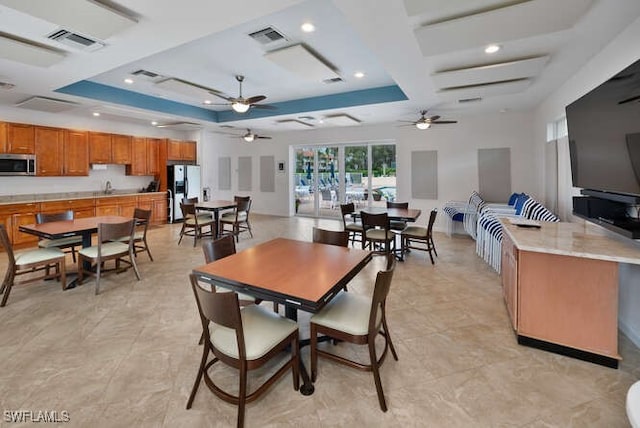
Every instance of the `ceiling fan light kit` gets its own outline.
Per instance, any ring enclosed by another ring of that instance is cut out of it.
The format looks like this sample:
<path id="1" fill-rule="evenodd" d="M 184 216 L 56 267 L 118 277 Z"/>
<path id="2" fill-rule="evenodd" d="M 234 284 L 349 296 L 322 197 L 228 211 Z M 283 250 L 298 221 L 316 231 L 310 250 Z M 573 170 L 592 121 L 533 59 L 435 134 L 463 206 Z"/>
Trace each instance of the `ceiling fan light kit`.
<path id="1" fill-rule="evenodd" d="M 251 105 L 239 102 L 235 102 L 231 104 L 232 109 L 236 112 L 239 113 L 245 113 L 249 110 L 250 106 Z"/>
<path id="2" fill-rule="evenodd" d="M 431 124 L 426 122 L 417 122 L 415 125 L 417 129 L 421 130 L 425 130 L 429 128 L 430 128 Z"/>

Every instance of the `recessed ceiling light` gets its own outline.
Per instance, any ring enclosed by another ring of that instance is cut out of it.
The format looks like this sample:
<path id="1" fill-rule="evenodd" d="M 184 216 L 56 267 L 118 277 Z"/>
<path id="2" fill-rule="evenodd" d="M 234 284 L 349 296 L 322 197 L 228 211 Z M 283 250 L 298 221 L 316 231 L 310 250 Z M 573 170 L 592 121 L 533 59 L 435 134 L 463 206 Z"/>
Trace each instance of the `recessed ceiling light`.
<path id="1" fill-rule="evenodd" d="M 494 44 L 487 46 L 485 49 L 485 53 L 490 54 L 492 54 L 498 52 L 501 48 L 499 45 Z"/>
<path id="2" fill-rule="evenodd" d="M 100 116 L 100 113 L 98 112 L 93 112 L 93 114 L 92 112 L 93 116 L 98 117 Z"/>
<path id="3" fill-rule="evenodd" d="M 152 121 L 151 124 L 153 126 L 157 126 L 158 124 L 158 122 L 156 121 Z"/>
<path id="4" fill-rule="evenodd" d="M 315 27 L 312 23 L 308 22 L 306 22 L 301 25 L 302 32 L 303 31 L 309 33 L 315 31 Z"/>
<path id="5" fill-rule="evenodd" d="M 204 102 L 202 102 L 206 105 L 208 105 L 212 104 L 212 101 L 210 100 L 204 100 Z"/>
<path id="6" fill-rule="evenodd" d="M 359 79 L 364 77 L 366 75 L 362 72 L 359 71 L 354 73 L 354 77 L 355 77 Z"/>
<path id="7" fill-rule="evenodd" d="M 124 81 L 124 83 L 129 84 L 133 84 L 134 82 L 134 80 L 130 78 L 125 78 Z"/>

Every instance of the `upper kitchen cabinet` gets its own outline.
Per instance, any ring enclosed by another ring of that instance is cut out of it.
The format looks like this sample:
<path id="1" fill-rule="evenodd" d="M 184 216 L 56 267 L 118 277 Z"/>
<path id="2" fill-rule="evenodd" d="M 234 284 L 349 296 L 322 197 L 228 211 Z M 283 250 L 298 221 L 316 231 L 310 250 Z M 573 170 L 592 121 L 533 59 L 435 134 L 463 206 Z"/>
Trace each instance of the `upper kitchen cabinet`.
<path id="1" fill-rule="evenodd" d="M 132 153 L 131 164 L 126 166 L 126 175 L 147 175 L 147 140 L 143 137 L 133 137 L 131 142 L 132 148 Z"/>
<path id="2" fill-rule="evenodd" d="M 131 163 L 132 159 L 132 137 L 125 135 L 112 135 L 111 144 L 112 151 L 111 152 L 112 155 L 111 160 L 113 164 L 119 164 L 126 165 Z"/>
<path id="3" fill-rule="evenodd" d="M 35 143 L 36 165 L 37 176 L 59 176 L 63 175 L 64 155 L 64 130 L 59 128 L 41 127 L 37 126 L 35 129 Z"/>
<path id="4" fill-rule="evenodd" d="M 167 155 L 167 159 L 173 161 L 196 161 L 196 141 L 190 141 L 168 140 Z"/>
<path id="5" fill-rule="evenodd" d="M 87 131 L 65 130 L 64 139 L 64 175 L 69 176 L 89 176 L 89 136 Z"/>
<path id="6" fill-rule="evenodd" d="M 107 164 L 112 163 L 112 134 L 93 132 L 89 132 L 89 160 L 91 164 Z"/>
<path id="7" fill-rule="evenodd" d="M 2 123 L 0 126 L 0 151 L 5 153 L 22 154 L 35 154 L 35 128 L 33 125 L 12 123 Z"/>
<path id="8" fill-rule="evenodd" d="M 164 140 L 152 138 L 147 138 L 147 175 L 151 175 L 155 176 L 158 175 L 160 169 L 159 164 L 160 146 Z"/>

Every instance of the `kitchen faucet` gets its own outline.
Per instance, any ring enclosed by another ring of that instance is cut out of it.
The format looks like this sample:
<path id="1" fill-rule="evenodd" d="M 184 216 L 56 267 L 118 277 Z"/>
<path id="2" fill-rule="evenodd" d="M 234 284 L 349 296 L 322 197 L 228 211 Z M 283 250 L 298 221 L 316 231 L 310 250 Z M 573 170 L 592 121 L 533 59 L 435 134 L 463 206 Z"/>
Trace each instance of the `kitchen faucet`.
<path id="1" fill-rule="evenodd" d="M 113 191 L 113 189 L 110 181 L 108 180 L 105 185 L 105 194 L 111 194 Z"/>

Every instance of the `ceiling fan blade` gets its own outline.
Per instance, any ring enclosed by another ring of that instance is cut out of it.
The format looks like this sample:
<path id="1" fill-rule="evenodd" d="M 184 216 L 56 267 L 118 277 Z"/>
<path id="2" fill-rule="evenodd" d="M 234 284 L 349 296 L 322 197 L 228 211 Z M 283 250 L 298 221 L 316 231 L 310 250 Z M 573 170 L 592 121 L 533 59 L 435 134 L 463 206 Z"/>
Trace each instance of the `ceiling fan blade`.
<path id="1" fill-rule="evenodd" d="M 437 115 L 435 115 L 430 117 L 426 120 L 429 121 L 433 122 L 438 120 L 441 116 Z"/>
<path id="2" fill-rule="evenodd" d="M 251 106 L 252 108 L 261 109 L 269 109 L 273 110 L 278 108 L 277 107 L 273 105 L 265 104 L 252 104 Z"/>
<path id="3" fill-rule="evenodd" d="M 257 95 L 259 96 L 254 96 L 246 99 L 245 102 L 247 104 L 253 104 L 262 101 L 267 98 L 266 96 L 262 95 Z"/>
<path id="4" fill-rule="evenodd" d="M 413 124 L 417 123 L 415 121 L 399 120 L 397 122 L 407 123 L 409 124 Z"/>
<path id="5" fill-rule="evenodd" d="M 439 121 L 429 122 L 432 124 L 450 124 L 459 123 L 456 121 L 450 121 L 446 120 L 448 121 Z"/>
<path id="6" fill-rule="evenodd" d="M 638 96 L 631 97 L 626 99 L 619 102 L 618 101 L 618 105 L 624 104 L 635 101 L 640 99 L 640 95 L 636 95 Z"/>
<path id="7" fill-rule="evenodd" d="M 272 137 L 264 136 L 259 136 L 257 135 L 253 138 L 258 139 L 272 139 Z"/>

